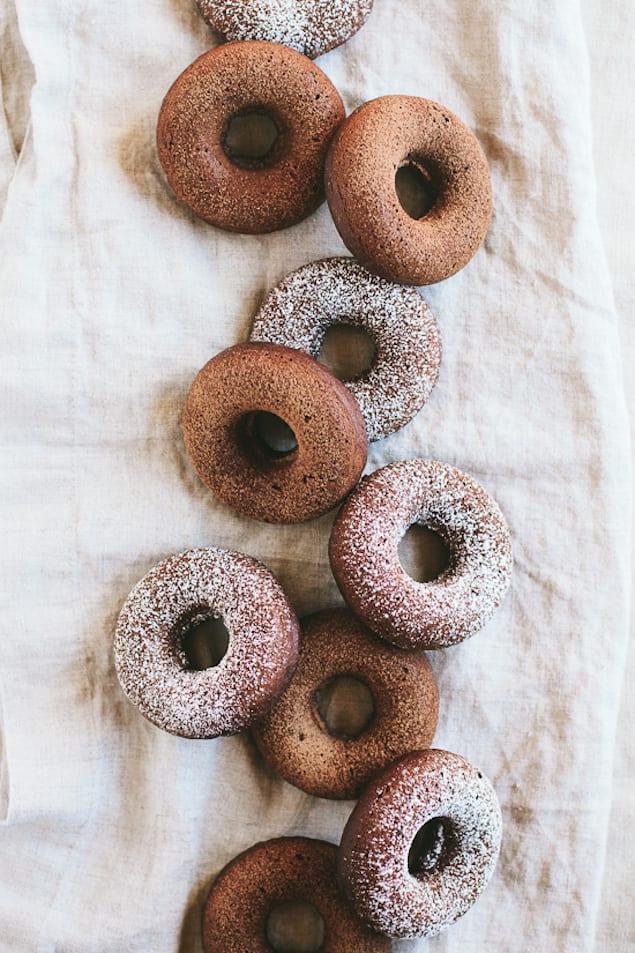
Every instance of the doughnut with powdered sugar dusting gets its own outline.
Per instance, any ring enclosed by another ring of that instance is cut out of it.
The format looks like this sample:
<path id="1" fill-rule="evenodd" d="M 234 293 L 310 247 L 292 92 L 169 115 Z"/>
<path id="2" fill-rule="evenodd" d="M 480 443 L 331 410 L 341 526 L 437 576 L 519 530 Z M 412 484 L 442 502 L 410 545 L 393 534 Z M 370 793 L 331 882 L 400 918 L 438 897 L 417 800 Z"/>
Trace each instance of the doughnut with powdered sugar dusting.
<path id="1" fill-rule="evenodd" d="M 291 47 L 312 59 L 342 44 L 361 28 L 372 10 L 373 0 L 197 0 L 200 11 L 211 27 L 228 41 L 245 40 L 265 40 Z"/>
<path id="2" fill-rule="evenodd" d="M 509 528 L 497 503 L 472 476 L 448 464 L 432 460 L 410 460 L 387 465 L 364 477 L 343 506 L 333 526 L 329 547 L 332 571 L 345 601 L 365 623 L 387 641 L 405 648 L 435 649 L 457 644 L 483 627 L 502 601 L 511 580 L 512 552 Z M 450 552 L 447 568 L 435 579 L 422 583 L 409 576 L 400 563 L 398 546 L 406 531 L 417 523 L 439 534 Z"/>

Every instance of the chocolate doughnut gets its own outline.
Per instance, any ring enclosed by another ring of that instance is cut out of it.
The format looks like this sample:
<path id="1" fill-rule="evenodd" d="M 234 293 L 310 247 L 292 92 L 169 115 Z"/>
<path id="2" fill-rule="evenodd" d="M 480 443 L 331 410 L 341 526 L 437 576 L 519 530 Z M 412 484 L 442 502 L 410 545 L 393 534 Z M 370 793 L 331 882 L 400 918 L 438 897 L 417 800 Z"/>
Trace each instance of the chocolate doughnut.
<path id="1" fill-rule="evenodd" d="M 365 421 L 369 442 L 384 437 L 407 424 L 425 403 L 437 379 L 441 357 L 441 341 L 438 325 L 426 302 L 414 288 L 405 288 L 371 274 L 352 258 L 331 258 L 308 264 L 288 275 L 266 298 L 255 318 L 250 340 L 270 341 L 304 350 L 317 358 L 327 330 L 332 325 L 351 325 L 363 328 L 372 339 L 376 351 L 371 368 L 355 379 L 345 381 L 358 403 Z"/>
<path id="2" fill-rule="evenodd" d="M 502 600 L 511 580 L 512 556 L 510 533 L 498 505 L 471 476 L 445 463 L 423 460 L 411 460 L 388 465 L 365 477 L 343 507 L 334 524 L 329 549 L 332 570 L 343 597 L 353 611 L 386 640 L 400 646 L 432 649 L 457 644 L 484 626 Z M 399 562 L 398 545 L 405 532 L 415 523 L 437 532 L 450 551 L 449 565 L 439 577 L 429 582 L 418 582 L 406 573 Z"/>
<path id="3" fill-rule="evenodd" d="M 445 107 L 429 100 L 408 96 L 385 96 L 366 103 L 354 111 L 340 128 L 330 148 L 326 166 L 326 194 L 333 219 L 346 246 L 370 270 L 387 279 L 406 284 L 425 285 L 443 280 L 464 267 L 477 251 L 486 234 L 492 211 L 492 192 L 487 161 L 475 136 L 461 120 Z M 397 170 L 405 167 L 413 168 L 424 181 L 431 200 L 429 210 L 420 218 L 412 218 L 401 204 L 396 187 Z"/>
<path id="4" fill-rule="evenodd" d="M 502 836 L 502 818 L 497 796 L 489 781 L 467 761 L 456 754 L 434 749 L 411 753 L 390 766 L 368 785 L 345 826 L 338 855 L 338 868 L 340 880 L 353 907 L 363 920 L 380 933 L 392 937 L 432 936 L 455 921 L 471 907 L 487 884 L 496 865 Z"/>
<path id="5" fill-rule="evenodd" d="M 267 40 L 293 48 L 312 59 L 343 43 L 360 29 L 372 10 L 373 0 L 279 0 L 273 5 L 270 0 L 197 0 L 201 13 L 215 31 L 228 40 Z"/>
<path id="6" fill-rule="evenodd" d="M 315 210 L 323 200 L 323 176 L 325 155 L 332 136 L 346 114 L 340 96 L 325 74 L 302 54 L 274 43 L 250 41 L 221 45 L 197 58 L 175 81 L 162 103 L 157 128 L 158 155 L 170 186 L 180 200 L 198 216 L 223 229 L 246 233 L 264 233 L 294 225 Z M 232 121 L 254 114 L 269 117 L 278 136 L 264 156 L 243 155 L 228 136 Z"/>
<path id="7" fill-rule="evenodd" d="M 149 721 L 170 733 L 191 738 L 208 738 L 240 732 L 267 711 L 289 680 L 297 659 L 298 623 L 290 603 L 274 576 L 263 564 L 244 554 L 215 548 L 189 550 L 162 560 L 134 587 L 123 606 L 117 624 L 114 645 L 116 671 L 124 693 Z M 217 666 L 193 671 L 183 650 L 183 638 L 196 625 L 211 618 L 222 618 L 229 633 L 228 650 Z"/>
<path id="8" fill-rule="evenodd" d="M 211 889 L 205 905 L 203 917 L 203 945 L 205 953 L 271 953 L 273 948 L 266 935 L 271 913 L 287 904 L 302 904 L 311 908 L 316 920 L 322 919 L 324 936 L 319 947 L 320 953 L 387 953 L 389 945 L 386 939 L 367 929 L 346 904 L 337 887 L 337 848 L 329 843 L 304 837 L 286 837 L 259 843 L 239 855 L 220 872 Z"/>
<path id="9" fill-rule="evenodd" d="M 260 751 L 278 774 L 307 793 L 320 797 L 350 799 L 357 797 L 361 786 L 380 769 L 407 751 L 430 746 L 436 726 L 438 710 L 438 693 L 432 670 L 423 653 L 406 652 L 386 645 L 345 608 L 319 612 L 302 620 L 298 664 L 289 686 L 265 719 L 252 729 Z M 347 676 L 363 683 L 371 692 L 375 711 L 370 722 L 356 737 L 331 734 L 318 708 L 320 694 L 335 678 Z"/>
<path id="10" fill-rule="evenodd" d="M 184 444 L 201 479 L 218 497 L 238 511 L 253 518 L 274 523 L 293 523 L 309 520 L 330 510 L 349 492 L 359 478 L 366 462 L 367 442 L 363 420 L 357 404 L 347 388 L 317 362 L 303 352 L 273 344 L 255 343 L 232 346 L 211 359 L 197 375 L 187 396 L 183 418 Z M 278 416 L 294 433 L 297 446 L 285 453 L 272 450 L 258 436 L 259 414 Z"/>

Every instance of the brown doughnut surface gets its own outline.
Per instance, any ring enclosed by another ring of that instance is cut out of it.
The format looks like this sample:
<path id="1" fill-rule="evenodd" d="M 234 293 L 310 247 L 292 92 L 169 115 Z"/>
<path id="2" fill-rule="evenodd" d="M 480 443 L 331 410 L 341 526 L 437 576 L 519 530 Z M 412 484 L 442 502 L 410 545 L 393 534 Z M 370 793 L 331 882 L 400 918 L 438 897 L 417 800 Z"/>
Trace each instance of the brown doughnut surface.
<path id="1" fill-rule="evenodd" d="M 330 510 L 350 491 L 359 478 L 366 462 L 367 438 L 359 407 L 347 388 L 314 359 L 300 351 L 271 343 L 239 344 L 216 355 L 200 371 L 188 392 L 183 417 L 184 444 L 201 479 L 219 498 L 238 511 L 252 518 L 275 523 L 294 523 L 312 519 Z M 272 453 L 257 435 L 256 415 L 263 412 L 278 416 L 294 433 L 298 447 L 285 454 Z"/>
<path id="2" fill-rule="evenodd" d="M 297 660 L 298 624 L 294 611 L 276 579 L 264 565 L 246 554 L 215 548 L 188 550 L 161 561 L 134 587 L 123 606 L 117 624 L 114 645 L 115 665 L 120 684 L 128 698 L 150 722 L 173 734 L 193 738 L 209 738 L 239 732 L 265 713 L 288 682 Z M 221 617 L 230 636 L 226 653 L 217 665 L 203 670 L 193 670 L 183 649 L 183 638 L 197 623 Z"/>
<path id="3" fill-rule="evenodd" d="M 503 599 L 510 583 L 512 564 L 511 538 L 505 519 L 494 499 L 469 474 L 440 461 L 412 460 L 388 465 L 365 477 L 344 505 L 333 526 L 329 548 L 332 571 L 346 602 L 370 627 L 388 641 L 401 646 L 434 649 L 459 643 L 483 627 Z M 450 550 L 450 563 L 440 576 L 428 582 L 418 582 L 407 574 L 400 563 L 398 548 L 403 535 L 415 523 L 437 532 Z"/>
<path id="4" fill-rule="evenodd" d="M 166 95 L 160 110 L 157 131 L 158 154 L 169 184 L 179 199 L 200 217 L 222 229 L 246 233 L 266 233 L 295 224 L 315 210 L 324 199 L 323 176 L 326 151 L 332 137 L 345 115 L 341 98 L 327 76 L 304 55 L 278 44 L 254 40 L 221 45 L 203 54 L 178 77 Z M 251 114 L 266 115 L 273 123 L 279 135 L 264 158 L 250 158 L 236 154 L 227 140 L 231 120 Z"/>
<path id="5" fill-rule="evenodd" d="M 212 887 L 205 906 L 203 918 L 203 944 L 205 953 L 271 953 L 272 949 L 266 935 L 268 916 L 276 906 L 287 903 L 303 903 L 312 905 L 324 920 L 324 939 L 319 948 L 320 953 L 388 953 L 389 941 L 366 928 L 348 906 L 339 891 L 337 883 L 337 847 L 326 842 L 302 837 L 290 837 L 272 840 L 255 845 L 238 856 L 221 871 Z"/>
<path id="6" fill-rule="evenodd" d="M 302 620 L 299 658 L 294 676 L 287 689 L 265 719 L 252 729 L 260 750 L 279 775 L 308 793 L 320 797 L 351 799 L 357 796 L 362 785 L 379 770 L 404 753 L 430 745 L 437 723 L 438 693 L 431 667 L 423 653 L 407 652 L 385 644 L 345 608 L 319 612 Z M 373 699 L 374 714 L 368 726 L 356 737 L 337 736 L 330 733 L 318 709 L 318 692 L 340 675 L 351 677 L 367 685 Z"/>
<path id="7" fill-rule="evenodd" d="M 447 108 L 433 101 L 409 96 L 385 96 L 366 103 L 354 111 L 340 128 L 329 150 L 326 168 L 326 190 L 328 203 L 338 231 L 350 251 L 370 270 L 387 279 L 406 284 L 425 285 L 443 280 L 464 267 L 478 250 L 486 234 L 492 211 L 492 195 L 488 165 L 477 139 L 465 124 Z M 422 175 L 435 199 L 429 211 L 420 219 L 411 218 L 401 205 L 394 182 L 399 168 L 413 165 Z"/>
<path id="8" fill-rule="evenodd" d="M 371 12 L 373 0 L 279 0 L 273 5 L 270 0 L 197 0 L 201 13 L 214 29 L 228 40 L 266 40 L 286 45 L 304 54 L 312 59 L 343 43 L 361 27 Z"/>
<path id="9" fill-rule="evenodd" d="M 393 937 L 433 936 L 468 911 L 486 886 L 495 868 L 502 836 L 502 818 L 497 796 L 490 782 L 464 758 L 446 751 L 432 749 L 409 754 L 390 766 L 365 789 L 343 832 L 338 858 L 340 880 L 354 908 L 363 920 L 380 933 Z"/>

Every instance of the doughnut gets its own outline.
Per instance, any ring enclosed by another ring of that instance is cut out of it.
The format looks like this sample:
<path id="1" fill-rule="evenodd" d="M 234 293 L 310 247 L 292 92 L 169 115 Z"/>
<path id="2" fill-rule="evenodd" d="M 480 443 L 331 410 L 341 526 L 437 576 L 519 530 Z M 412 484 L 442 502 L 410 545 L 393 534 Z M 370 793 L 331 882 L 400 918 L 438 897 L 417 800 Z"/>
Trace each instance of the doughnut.
<path id="1" fill-rule="evenodd" d="M 290 47 L 312 59 L 343 43 L 361 28 L 372 10 L 373 0 L 277 0 L 276 4 L 268 0 L 197 0 L 201 13 L 214 30 L 228 40 L 266 40 Z"/>
<path id="2" fill-rule="evenodd" d="M 116 672 L 125 695 L 151 723 L 171 733 L 190 738 L 207 738 L 238 733 L 264 714 L 287 684 L 297 661 L 298 623 L 293 610 L 279 583 L 264 565 L 247 555 L 217 548 L 191 549 L 161 561 L 133 588 L 122 609 L 117 623 L 114 645 Z M 229 634 L 229 647 L 217 666 L 193 671 L 183 648 L 183 638 L 195 626 L 212 617 L 222 619 Z"/>
<path id="3" fill-rule="evenodd" d="M 492 211 L 491 183 L 487 162 L 477 139 L 464 123 L 443 105 L 417 97 L 392 95 L 378 98 L 364 104 L 354 111 L 340 128 L 331 145 L 326 163 L 326 195 L 335 225 L 348 249 L 370 270 L 387 279 L 405 284 L 426 285 L 448 278 L 466 265 L 479 248 L 486 234 Z M 405 167 L 419 174 L 432 201 L 431 208 L 420 218 L 413 218 L 405 211 L 398 197 L 395 183 L 398 170 Z"/>
<path id="4" fill-rule="evenodd" d="M 389 945 L 386 939 L 369 930 L 346 904 L 337 886 L 337 846 L 323 841 L 302 837 L 285 837 L 259 843 L 243 852 L 223 868 L 212 885 L 203 912 L 203 953 L 271 953 L 273 948 L 266 935 L 271 912 L 288 904 L 303 904 L 316 926 L 322 919 L 323 939 L 318 949 L 323 953 L 388 953 Z"/>
<path id="5" fill-rule="evenodd" d="M 367 786 L 345 826 L 338 855 L 338 871 L 342 885 L 354 909 L 369 926 L 387 936 L 398 938 L 421 936 L 430 937 L 455 921 L 471 907 L 486 886 L 496 865 L 502 836 L 502 821 L 499 803 L 491 783 L 464 758 L 446 751 L 432 749 L 410 753 L 391 765 Z"/>
<path id="6" fill-rule="evenodd" d="M 302 621 L 298 664 L 289 686 L 263 721 L 253 727 L 252 733 L 263 756 L 279 775 L 306 792 L 319 797 L 347 799 L 356 798 L 362 786 L 378 771 L 399 756 L 416 748 L 429 747 L 435 732 L 438 710 L 438 693 L 432 669 L 423 653 L 407 652 L 385 644 L 347 610 L 342 608 L 318 612 Z M 319 692 L 335 679 L 344 675 L 360 681 L 370 689 L 374 705 L 373 718 L 357 737 L 331 734 L 318 709 Z"/>
<path id="7" fill-rule="evenodd" d="M 425 301 L 415 289 L 400 286 L 373 275 L 352 258 L 331 258 L 311 263 L 291 273 L 267 296 L 254 320 L 250 340 L 271 341 L 304 350 L 317 358 L 327 329 L 334 325 L 351 325 L 363 328 L 371 338 L 375 348 L 375 356 L 371 368 L 359 377 L 345 382 L 357 400 L 364 418 L 369 442 L 381 439 L 408 423 L 425 403 L 437 380 L 441 355 L 441 341 L 438 325 Z"/>
<path id="8" fill-rule="evenodd" d="M 471 476 L 447 464 L 428 460 L 413 460 L 390 464 L 365 477 L 338 514 L 331 533 L 329 552 L 332 570 L 345 601 L 366 624 L 386 640 L 402 647 L 434 649 L 459 643 L 483 627 L 502 600 L 511 580 L 512 556 L 510 533 L 498 505 Z M 431 582 L 417 582 L 400 565 L 398 546 L 406 531 L 416 523 L 435 531 L 447 545 L 450 555 L 448 567 Z"/>
<path id="9" fill-rule="evenodd" d="M 297 523 L 317 517 L 336 506 L 358 481 L 367 459 L 367 438 L 359 407 L 347 388 L 319 363 L 301 351 L 265 343 L 250 343 L 233 346 L 212 358 L 197 375 L 187 396 L 183 417 L 184 442 L 198 475 L 214 494 L 237 511 L 258 520 L 275 523 Z M 259 414 L 273 414 L 290 428 L 298 445 L 282 453 L 267 446 L 258 433 Z"/>
<path id="10" fill-rule="evenodd" d="M 325 74 L 310 60 L 294 50 L 268 42 L 250 41 L 221 45 L 197 58 L 176 80 L 162 102 L 157 129 L 158 156 L 170 186 L 178 198 L 199 217 L 220 228 L 241 233 L 265 233 L 291 226 L 312 213 L 324 200 L 323 179 L 325 157 L 331 138 L 345 115 L 341 97 Z M 268 117 L 277 136 L 264 156 L 243 155 L 246 150 L 231 143 L 231 122 L 252 115 Z"/>

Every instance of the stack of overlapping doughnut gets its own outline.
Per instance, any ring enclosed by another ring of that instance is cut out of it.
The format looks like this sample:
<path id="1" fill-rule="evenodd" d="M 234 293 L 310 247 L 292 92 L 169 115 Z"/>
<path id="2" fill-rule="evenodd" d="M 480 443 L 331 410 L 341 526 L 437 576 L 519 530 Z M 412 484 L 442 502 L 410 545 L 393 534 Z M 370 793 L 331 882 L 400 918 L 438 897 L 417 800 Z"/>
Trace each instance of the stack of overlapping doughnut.
<path id="1" fill-rule="evenodd" d="M 116 667 L 123 690 L 144 716 L 161 728 L 184 737 L 211 738 L 251 728 L 261 754 L 280 776 L 315 797 L 358 799 L 338 847 L 306 838 L 283 838 L 256 845 L 231 862 L 217 877 L 205 906 L 203 932 L 206 953 L 270 950 L 271 914 L 288 902 L 311 904 L 322 918 L 321 951 L 385 951 L 389 937 L 431 936 L 466 912 L 484 888 L 495 866 L 501 839 L 501 811 L 491 783 L 464 758 L 431 746 L 437 722 L 438 692 L 425 651 L 455 645 L 483 628 L 501 602 L 509 585 L 512 561 L 509 530 L 497 504 L 472 477 L 447 463 L 420 459 L 395 462 L 363 477 L 369 441 L 383 440 L 417 415 L 435 386 L 441 358 L 440 328 L 416 286 L 444 280 L 468 263 L 483 241 L 491 215 L 491 188 L 486 160 L 474 135 L 449 109 L 428 100 L 391 95 L 363 104 L 347 120 L 339 93 L 311 59 L 347 39 L 368 17 L 373 0 L 286 0 L 274 16 L 265 0 L 198 0 L 202 15 L 229 41 L 200 57 L 172 84 L 160 111 L 157 138 L 160 159 L 173 192 L 197 215 L 225 230 L 262 233 L 290 226 L 311 213 L 326 196 L 337 229 L 355 258 L 322 259 L 290 273 L 266 298 L 255 317 L 250 339 L 212 357 L 193 380 L 183 411 L 185 447 L 200 478 L 224 503 L 248 517 L 273 523 L 301 523 L 342 505 L 331 530 L 330 566 L 347 607 L 320 611 L 300 621 L 272 572 L 251 556 L 216 548 L 188 550 L 158 563 L 132 590 L 121 612 L 115 638 Z M 351 381 L 340 381 L 317 360 L 329 326 L 360 326 L 373 341 L 372 367 Z M 448 550 L 447 567 L 431 581 L 417 582 L 402 569 L 398 548 L 403 535 L 416 523 L 437 532 Z M 371 697 L 370 714 L 354 733 L 331 725 L 325 711 L 332 687 L 342 676 L 363 684 Z M 188 633 L 212 619 L 222 619 L 229 641 L 217 658 L 195 667 L 184 646 Z M 414 216 L 402 206 L 396 183 L 401 169 L 411 168 L 426 183 L 427 207 Z M 267 145 L 253 150 L 240 128 L 254 116 L 264 118 Z"/>

